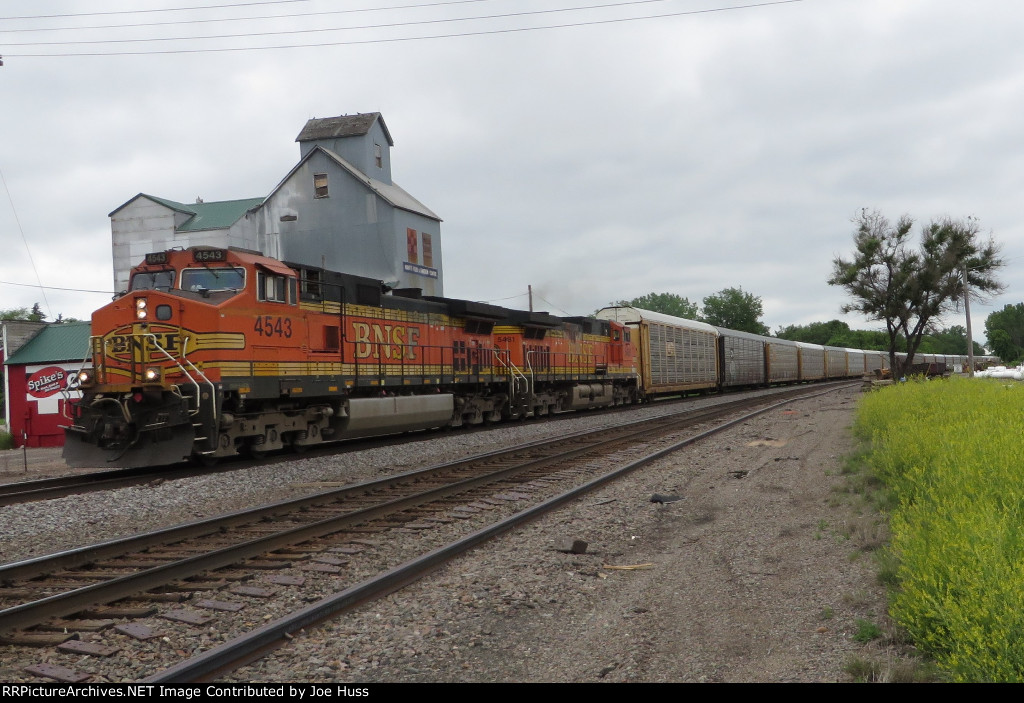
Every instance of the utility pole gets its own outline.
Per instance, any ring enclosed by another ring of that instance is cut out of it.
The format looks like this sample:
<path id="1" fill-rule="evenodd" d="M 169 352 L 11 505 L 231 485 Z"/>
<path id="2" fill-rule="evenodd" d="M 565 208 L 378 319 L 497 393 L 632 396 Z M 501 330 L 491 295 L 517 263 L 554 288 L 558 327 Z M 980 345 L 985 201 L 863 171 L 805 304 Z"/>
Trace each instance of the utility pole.
<path id="1" fill-rule="evenodd" d="M 966 264 L 962 264 L 962 277 L 964 292 L 964 302 L 966 318 L 967 353 L 969 370 L 968 377 L 973 378 L 974 374 L 974 360 L 972 331 L 969 302 L 969 293 Z"/>
<path id="2" fill-rule="evenodd" d="M 528 308 L 530 312 L 534 312 L 533 302 L 532 285 L 528 284 L 528 294 L 529 306 Z"/>

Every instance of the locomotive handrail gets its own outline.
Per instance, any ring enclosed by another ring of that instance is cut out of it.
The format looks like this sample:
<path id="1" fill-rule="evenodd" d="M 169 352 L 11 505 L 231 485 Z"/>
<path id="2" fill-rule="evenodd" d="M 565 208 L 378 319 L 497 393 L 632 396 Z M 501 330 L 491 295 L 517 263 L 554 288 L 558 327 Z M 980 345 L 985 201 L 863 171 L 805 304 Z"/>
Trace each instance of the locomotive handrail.
<path id="1" fill-rule="evenodd" d="M 195 379 L 184 366 L 160 345 L 156 337 L 153 333 L 146 333 L 141 336 L 150 338 L 156 350 L 163 354 L 168 360 L 175 364 L 195 387 L 196 391 L 196 410 L 189 410 L 190 415 L 196 415 L 200 412 L 201 404 L 201 395 L 199 383 Z M 206 377 L 204 373 L 189 360 L 183 351 L 181 357 L 195 373 L 199 375 L 205 383 L 209 384 L 212 392 L 211 399 L 215 397 L 216 391 L 215 385 Z M 182 347 L 183 350 L 187 348 L 187 344 L 190 338 L 185 337 Z"/>
<path id="2" fill-rule="evenodd" d="M 512 363 L 509 350 L 503 350 L 499 348 L 495 348 L 495 357 L 501 365 L 508 369 L 511 377 L 510 384 L 510 391 L 513 397 L 516 396 L 516 382 L 520 380 L 526 384 L 525 391 L 531 397 L 533 393 L 533 387 L 530 379 Z"/>

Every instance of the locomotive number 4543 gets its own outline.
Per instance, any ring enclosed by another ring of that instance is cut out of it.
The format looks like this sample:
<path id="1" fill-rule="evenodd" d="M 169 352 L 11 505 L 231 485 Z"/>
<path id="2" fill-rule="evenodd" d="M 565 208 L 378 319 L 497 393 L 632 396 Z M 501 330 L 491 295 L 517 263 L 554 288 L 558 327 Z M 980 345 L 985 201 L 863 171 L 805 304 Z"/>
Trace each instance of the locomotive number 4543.
<path id="1" fill-rule="evenodd" d="M 255 317 L 254 332 L 265 337 L 275 337 L 291 338 L 292 334 L 292 321 L 288 318 L 276 317 L 268 315 Z"/>

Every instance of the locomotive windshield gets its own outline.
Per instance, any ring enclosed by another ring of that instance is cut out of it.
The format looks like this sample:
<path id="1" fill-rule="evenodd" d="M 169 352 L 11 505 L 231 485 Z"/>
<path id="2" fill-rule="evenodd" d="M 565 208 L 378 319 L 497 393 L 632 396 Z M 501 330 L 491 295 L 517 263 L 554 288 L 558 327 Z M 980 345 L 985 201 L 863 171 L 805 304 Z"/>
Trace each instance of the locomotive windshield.
<path id="1" fill-rule="evenodd" d="M 130 290 L 134 291 L 139 290 L 170 290 L 174 284 L 175 272 L 171 269 L 166 270 L 138 272 L 132 276 L 131 281 Z"/>
<path id="2" fill-rule="evenodd" d="M 232 290 L 237 291 L 243 289 L 245 284 L 245 272 L 243 268 L 229 268 L 225 267 L 219 268 L 206 267 L 199 269 L 183 269 L 180 290 L 194 292 Z"/>

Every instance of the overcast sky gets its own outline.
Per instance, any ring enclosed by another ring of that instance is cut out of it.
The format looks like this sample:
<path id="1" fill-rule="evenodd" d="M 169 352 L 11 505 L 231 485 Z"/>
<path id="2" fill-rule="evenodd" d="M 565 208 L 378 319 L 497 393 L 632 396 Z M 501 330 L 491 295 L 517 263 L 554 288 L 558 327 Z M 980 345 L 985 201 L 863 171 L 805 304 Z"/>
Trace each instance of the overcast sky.
<path id="1" fill-rule="evenodd" d="M 975 338 L 983 342 L 986 314 L 1024 299 L 1024 224 L 1018 199 L 1024 188 L 1024 5 L 1010 0 L 808 0 L 751 4 L 736 0 L 585 0 L 428 2 L 424 0 L 292 0 L 288 2 L 0 0 L 0 173 L 0 308 L 41 306 L 47 315 L 84 318 L 108 300 L 113 285 L 109 213 L 139 192 L 188 203 L 265 196 L 300 158 L 296 136 L 308 118 L 380 111 L 391 133 L 393 179 L 440 216 L 445 295 L 526 308 L 526 286 L 533 284 L 536 309 L 575 315 L 650 292 L 672 292 L 696 301 L 731 286 L 760 296 L 769 328 L 841 318 L 855 328 L 879 328 L 840 311 L 844 292 L 827 284 L 833 257 L 852 253 L 852 220 L 863 207 L 918 219 L 975 216 L 1004 248 L 1006 293 L 986 304 L 972 304 Z M 136 12 L 131 9 L 220 6 L 220 9 Z M 951 314 L 945 324 L 964 324 L 963 315 Z"/>

